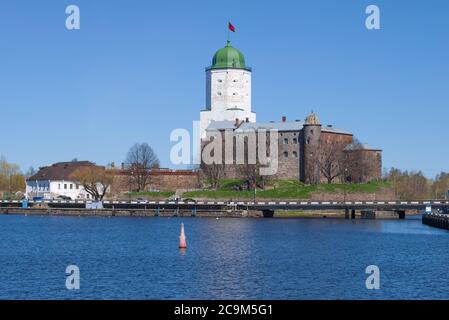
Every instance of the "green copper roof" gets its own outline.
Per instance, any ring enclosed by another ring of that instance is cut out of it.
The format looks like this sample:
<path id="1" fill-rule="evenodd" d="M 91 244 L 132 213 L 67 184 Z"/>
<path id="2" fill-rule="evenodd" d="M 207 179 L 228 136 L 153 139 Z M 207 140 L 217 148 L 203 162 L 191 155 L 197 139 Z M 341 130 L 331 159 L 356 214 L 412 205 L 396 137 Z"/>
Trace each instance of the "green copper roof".
<path id="1" fill-rule="evenodd" d="M 245 59 L 242 53 L 237 49 L 231 46 L 229 40 L 227 44 L 224 48 L 219 49 L 215 54 L 212 61 L 212 65 L 208 69 L 225 69 L 229 68 L 238 69 L 242 69 L 251 70 L 245 66 Z"/>

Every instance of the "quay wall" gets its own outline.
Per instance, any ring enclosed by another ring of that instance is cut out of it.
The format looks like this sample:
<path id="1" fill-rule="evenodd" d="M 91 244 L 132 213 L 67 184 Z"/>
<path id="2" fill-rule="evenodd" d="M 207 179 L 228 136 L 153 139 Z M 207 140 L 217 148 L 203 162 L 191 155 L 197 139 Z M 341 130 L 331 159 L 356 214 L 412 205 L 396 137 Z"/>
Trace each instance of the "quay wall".
<path id="1" fill-rule="evenodd" d="M 422 217 L 422 223 L 426 225 L 442 229 L 449 230 L 449 215 L 439 214 L 424 214 Z"/>
<path id="2" fill-rule="evenodd" d="M 230 211 L 219 211 L 215 212 L 207 211 L 199 211 L 194 212 L 189 210 L 181 210 L 177 212 L 173 210 L 161 210 L 158 212 L 154 210 L 135 209 L 129 210 L 121 210 L 103 209 L 99 210 L 87 209 L 81 209 L 45 208 L 29 208 L 25 209 L 21 208 L 0 208 L 0 215 L 24 215 L 47 216 L 79 216 L 118 217 L 154 217 L 158 216 L 163 217 L 172 217 L 176 216 L 183 217 L 188 217 L 192 216 L 201 217 L 250 217 L 259 218 L 263 217 L 262 213 L 257 211 L 248 211 L 244 210 Z"/>

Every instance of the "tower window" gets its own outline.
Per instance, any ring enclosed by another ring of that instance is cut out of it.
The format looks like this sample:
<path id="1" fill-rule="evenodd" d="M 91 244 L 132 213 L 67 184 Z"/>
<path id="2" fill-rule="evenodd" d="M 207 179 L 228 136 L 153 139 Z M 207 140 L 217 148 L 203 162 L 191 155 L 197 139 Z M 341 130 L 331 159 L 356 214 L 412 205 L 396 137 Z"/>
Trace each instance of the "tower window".
<path id="1" fill-rule="evenodd" d="M 293 138 L 293 144 L 297 144 L 298 142 L 297 138 Z"/>
<path id="2" fill-rule="evenodd" d="M 284 152 L 283 154 L 285 158 L 288 158 L 288 152 Z"/>
<path id="3" fill-rule="evenodd" d="M 288 138 L 284 138 L 284 144 L 288 144 Z"/>
<path id="4" fill-rule="evenodd" d="M 293 153 L 293 157 L 297 158 L 298 156 L 298 154 L 295 150 Z"/>
<path id="5" fill-rule="evenodd" d="M 218 79 L 218 81 L 217 79 L 218 83 L 222 83 L 223 82 L 222 79 Z"/>
<path id="6" fill-rule="evenodd" d="M 238 95 L 238 94 L 234 92 L 233 95 L 234 96 Z"/>
<path id="7" fill-rule="evenodd" d="M 223 94 L 220 92 L 218 92 L 217 95 L 220 96 Z"/>

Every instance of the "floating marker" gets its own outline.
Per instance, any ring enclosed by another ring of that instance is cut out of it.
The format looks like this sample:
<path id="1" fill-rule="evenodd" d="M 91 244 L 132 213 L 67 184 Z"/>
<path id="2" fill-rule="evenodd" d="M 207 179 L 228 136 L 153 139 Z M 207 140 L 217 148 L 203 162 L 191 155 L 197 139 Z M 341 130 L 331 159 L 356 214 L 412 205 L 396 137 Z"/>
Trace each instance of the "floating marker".
<path id="1" fill-rule="evenodd" d="M 182 222 L 181 227 L 180 239 L 179 248 L 182 249 L 186 249 L 187 245 L 186 247 L 186 238 L 184 230 L 184 225 Z"/>

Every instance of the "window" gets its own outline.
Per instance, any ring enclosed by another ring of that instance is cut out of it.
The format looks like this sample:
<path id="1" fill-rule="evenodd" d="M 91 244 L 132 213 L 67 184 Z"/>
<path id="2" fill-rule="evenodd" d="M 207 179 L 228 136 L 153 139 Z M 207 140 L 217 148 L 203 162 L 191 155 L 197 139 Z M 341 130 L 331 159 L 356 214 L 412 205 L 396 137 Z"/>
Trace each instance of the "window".
<path id="1" fill-rule="evenodd" d="M 223 82 L 222 79 L 218 79 L 218 81 L 217 79 L 218 83 L 222 83 Z"/>
<path id="2" fill-rule="evenodd" d="M 64 189 L 67 189 L 67 184 L 64 184 Z"/>
<path id="3" fill-rule="evenodd" d="M 61 189 L 61 184 L 58 184 L 58 189 Z"/>
<path id="4" fill-rule="evenodd" d="M 283 153 L 285 158 L 288 158 L 288 152 L 285 152 Z"/>
<path id="5" fill-rule="evenodd" d="M 238 95 L 238 94 L 234 92 L 233 95 L 234 96 Z"/>
<path id="6" fill-rule="evenodd" d="M 284 138 L 284 144 L 288 144 L 288 138 Z"/>
<path id="7" fill-rule="evenodd" d="M 297 158 L 298 157 L 298 153 L 295 151 L 293 151 L 293 157 Z"/>
<path id="8" fill-rule="evenodd" d="M 76 185 L 76 189 L 78 190 L 79 189 L 79 185 L 77 183 Z"/>
<path id="9" fill-rule="evenodd" d="M 220 96 L 223 94 L 221 92 L 217 92 L 217 95 Z"/>
<path id="10" fill-rule="evenodd" d="M 73 189 L 73 184 L 70 184 L 70 189 Z"/>
<path id="11" fill-rule="evenodd" d="M 293 144 L 297 144 L 298 142 L 297 138 L 293 138 Z"/>

